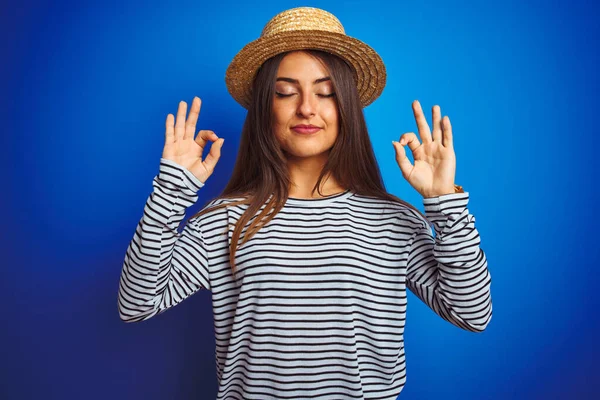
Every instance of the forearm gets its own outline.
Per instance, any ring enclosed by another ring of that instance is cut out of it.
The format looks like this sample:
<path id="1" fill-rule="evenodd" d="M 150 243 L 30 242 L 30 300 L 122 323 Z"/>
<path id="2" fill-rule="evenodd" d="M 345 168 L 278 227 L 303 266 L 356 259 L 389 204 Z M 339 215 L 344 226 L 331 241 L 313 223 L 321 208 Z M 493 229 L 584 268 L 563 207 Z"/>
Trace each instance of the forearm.
<path id="1" fill-rule="evenodd" d="M 412 243 L 408 275 L 408 284 L 412 291 L 416 294 L 441 317 L 457 326 L 469 331 L 482 332 L 491 320 L 492 311 L 491 292 L 490 293 L 491 278 L 487 265 L 487 258 L 480 246 L 480 236 L 474 224 L 476 218 L 467 210 L 468 193 L 459 193 L 424 199 L 426 215 L 433 222 L 436 234 L 435 239 L 431 234 L 429 226 L 424 226 L 422 230 L 416 233 Z"/>
<path id="2" fill-rule="evenodd" d="M 196 259 L 198 264 L 206 261 L 206 257 L 198 249 L 203 243 L 197 243 L 199 234 L 181 235 L 177 229 L 185 215 L 186 208 L 195 203 L 198 197 L 195 191 L 201 187 L 190 181 L 176 168 L 167 162 L 161 161 L 160 171 L 153 181 L 154 189 L 146 201 L 143 215 L 137 226 L 134 236 L 127 249 L 119 284 L 118 303 L 120 317 L 125 321 L 139 321 L 149 318 L 179 302 L 196 290 L 206 281 L 207 277 L 198 272 L 192 273 L 191 267 L 183 268 L 189 259 Z M 189 225 L 186 229 L 191 233 L 195 228 Z M 191 278 L 196 275 L 195 283 Z"/>

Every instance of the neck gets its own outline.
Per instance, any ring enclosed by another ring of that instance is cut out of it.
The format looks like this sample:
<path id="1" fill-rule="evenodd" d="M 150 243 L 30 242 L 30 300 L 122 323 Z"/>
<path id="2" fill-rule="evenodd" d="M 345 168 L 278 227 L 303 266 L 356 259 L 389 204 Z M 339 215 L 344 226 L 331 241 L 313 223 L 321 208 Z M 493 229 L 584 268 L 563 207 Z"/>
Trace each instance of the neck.
<path id="1" fill-rule="evenodd" d="M 321 188 L 322 196 L 317 192 L 311 193 L 326 162 L 328 153 L 318 157 L 292 158 L 288 158 L 287 164 L 292 184 L 289 190 L 289 197 L 300 198 L 319 198 L 324 196 L 328 196 L 339 193 L 346 190 L 338 184 L 332 176 L 325 176 L 321 182 Z"/>

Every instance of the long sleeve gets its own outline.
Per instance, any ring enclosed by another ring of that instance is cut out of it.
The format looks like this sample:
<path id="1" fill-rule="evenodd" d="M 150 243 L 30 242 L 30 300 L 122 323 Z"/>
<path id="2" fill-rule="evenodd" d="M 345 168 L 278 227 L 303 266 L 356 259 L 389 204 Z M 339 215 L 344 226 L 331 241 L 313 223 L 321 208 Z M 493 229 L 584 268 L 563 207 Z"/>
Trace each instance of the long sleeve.
<path id="1" fill-rule="evenodd" d="M 197 191 L 205 185 L 185 168 L 172 161 L 161 158 L 159 172 L 153 180 L 153 190 L 146 202 L 142 217 L 137 226 L 134 236 L 127 249 L 119 282 L 118 299 L 118 310 L 121 319 L 126 322 L 134 322 L 148 319 L 176 305 L 201 289 L 210 289 L 208 255 L 200 223 L 195 219 L 189 220 L 180 234 L 177 229 L 184 217 L 186 209 L 198 200 Z"/>
<path id="2" fill-rule="evenodd" d="M 467 209 L 469 194 L 466 192 L 449 194 L 423 199 L 426 216 L 433 222 L 436 235 L 434 239 L 430 226 L 423 220 L 423 227 L 416 231 L 410 246 L 407 268 L 407 285 L 411 291 L 440 316 L 451 323 L 465 330 L 482 333 L 492 318 L 491 277 L 488 269 L 486 256 L 480 246 L 480 236 L 474 224 L 475 218 Z"/>

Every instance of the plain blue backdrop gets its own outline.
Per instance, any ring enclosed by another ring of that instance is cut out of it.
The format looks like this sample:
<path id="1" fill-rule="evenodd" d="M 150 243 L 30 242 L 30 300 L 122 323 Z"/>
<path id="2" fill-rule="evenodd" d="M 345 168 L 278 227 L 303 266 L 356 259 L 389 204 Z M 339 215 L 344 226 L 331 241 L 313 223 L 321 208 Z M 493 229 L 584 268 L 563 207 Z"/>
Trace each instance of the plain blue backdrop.
<path id="1" fill-rule="evenodd" d="M 117 289 L 125 252 L 140 218 L 163 152 L 165 115 L 176 112 L 179 101 L 199 96 L 203 102 L 197 129 L 211 129 L 226 139 L 218 166 L 189 214 L 221 191 L 231 174 L 246 111 L 229 96 L 224 82 L 225 70 L 236 53 L 248 42 L 257 38 L 268 19 L 288 8 L 309 5 L 329 10 L 341 20 L 347 34 L 369 43 L 383 58 L 388 72 L 387 85 L 381 97 L 365 109 L 368 127 L 388 191 L 423 209 L 421 196 L 402 178 L 391 141 L 416 128 L 410 102 L 418 98 L 431 124 L 431 107 L 437 103 L 452 122 L 457 163 L 456 181 L 470 193 L 469 209 L 475 217 L 492 277 L 493 319 L 485 332 L 478 334 L 460 330 L 438 317 L 410 293 L 406 328 L 407 382 L 400 399 L 587 399 L 598 398 L 599 262 L 595 186 L 598 175 L 598 11 L 592 2 L 448 1 L 321 1 L 183 2 L 24 2 L 3 5 L 0 20 L 2 47 L 1 78 L 3 218 L 0 340 L 2 344 L 0 399 L 215 399 L 217 388 L 210 292 L 200 292 L 163 314 L 142 323 L 124 324 L 117 314 Z"/>

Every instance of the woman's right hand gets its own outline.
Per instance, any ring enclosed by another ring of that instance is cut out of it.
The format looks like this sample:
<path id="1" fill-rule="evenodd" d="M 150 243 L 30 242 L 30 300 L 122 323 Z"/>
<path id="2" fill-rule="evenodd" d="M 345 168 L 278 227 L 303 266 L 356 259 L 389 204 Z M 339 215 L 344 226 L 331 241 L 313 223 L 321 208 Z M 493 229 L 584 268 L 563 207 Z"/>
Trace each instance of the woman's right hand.
<path id="1" fill-rule="evenodd" d="M 186 115 L 187 105 L 183 100 L 179 104 L 176 123 L 172 114 L 167 114 L 166 125 L 165 144 L 162 157 L 172 161 L 186 168 L 197 178 L 204 183 L 213 172 L 221 154 L 221 148 L 225 139 L 219 138 L 212 130 L 200 130 L 194 140 L 196 124 L 199 115 L 201 102 L 198 97 L 194 97 L 188 119 L 186 120 Z M 209 153 L 202 162 L 202 155 L 208 141 L 212 141 Z"/>

